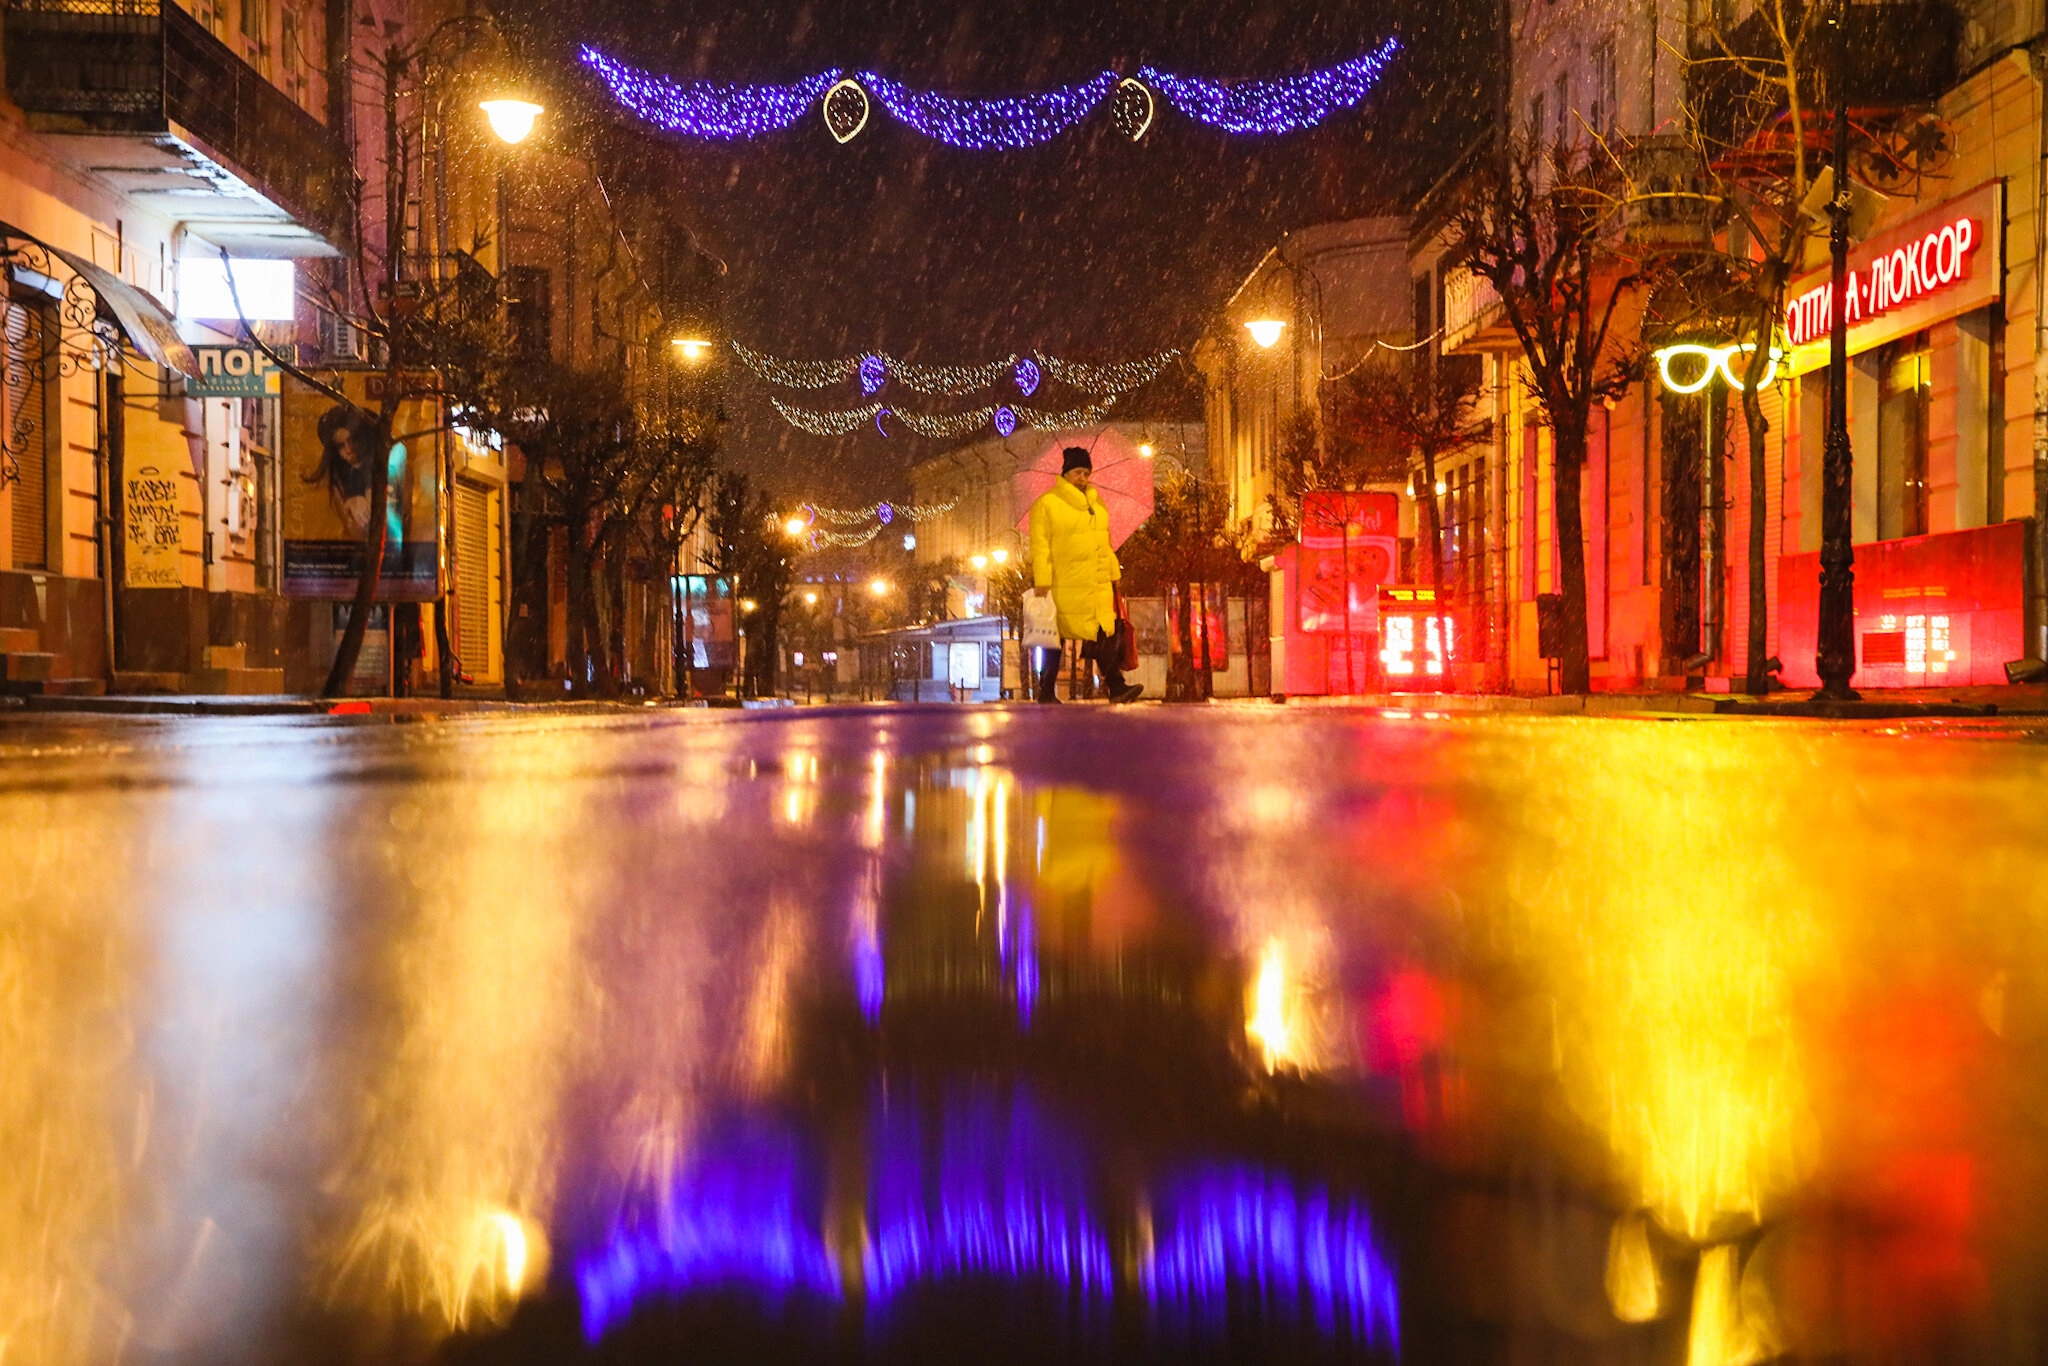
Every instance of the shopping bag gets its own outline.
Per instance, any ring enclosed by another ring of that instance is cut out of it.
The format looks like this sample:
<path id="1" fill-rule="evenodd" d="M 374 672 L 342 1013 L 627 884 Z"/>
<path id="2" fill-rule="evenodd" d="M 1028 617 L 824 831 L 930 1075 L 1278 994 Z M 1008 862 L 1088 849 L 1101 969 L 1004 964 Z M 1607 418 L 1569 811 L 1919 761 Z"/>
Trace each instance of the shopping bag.
<path id="1" fill-rule="evenodd" d="M 1026 648 L 1058 649 L 1061 643 L 1057 625 L 1056 608 L 1050 591 L 1033 589 L 1023 596 L 1022 645 Z"/>

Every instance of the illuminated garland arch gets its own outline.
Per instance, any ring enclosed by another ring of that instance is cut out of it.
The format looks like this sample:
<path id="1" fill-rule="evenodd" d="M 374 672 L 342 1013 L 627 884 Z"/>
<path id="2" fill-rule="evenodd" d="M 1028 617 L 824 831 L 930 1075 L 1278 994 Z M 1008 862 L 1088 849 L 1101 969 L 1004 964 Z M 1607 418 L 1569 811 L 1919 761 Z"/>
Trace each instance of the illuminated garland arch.
<path id="1" fill-rule="evenodd" d="M 816 390 L 857 378 L 863 395 L 872 396 L 894 381 L 921 394 L 957 397 L 971 394 L 1005 381 L 1026 397 L 1034 396 L 1044 377 L 1099 398 L 1116 397 L 1149 382 L 1183 354 L 1177 347 L 1126 362 L 1098 363 L 1070 361 L 1036 352 L 980 363 L 952 365 L 922 365 L 877 352 L 820 361 L 792 361 L 755 350 L 733 340 L 733 353 L 748 369 L 767 382 L 783 387 Z"/>
<path id="2" fill-rule="evenodd" d="M 1372 51 L 1345 63 L 1291 76 L 1231 82 L 1166 73 L 1146 65 L 1133 78 L 1106 71 L 1076 84 L 1020 96 L 985 98 L 913 90 L 875 72 L 848 73 L 836 68 L 784 85 L 672 80 L 618 61 L 585 44 L 578 54 L 620 104 L 647 122 L 686 137 L 725 141 L 756 138 L 789 128 L 814 104 L 820 104 L 829 133 L 839 142 L 851 141 L 870 121 L 870 97 L 899 122 L 934 140 L 967 150 L 1008 150 L 1040 145 L 1070 130 L 1107 101 L 1119 131 L 1135 142 L 1154 124 L 1154 91 L 1187 118 L 1235 136 L 1270 136 L 1307 130 L 1339 112 L 1356 107 L 1371 94 L 1401 45 L 1390 37 Z"/>

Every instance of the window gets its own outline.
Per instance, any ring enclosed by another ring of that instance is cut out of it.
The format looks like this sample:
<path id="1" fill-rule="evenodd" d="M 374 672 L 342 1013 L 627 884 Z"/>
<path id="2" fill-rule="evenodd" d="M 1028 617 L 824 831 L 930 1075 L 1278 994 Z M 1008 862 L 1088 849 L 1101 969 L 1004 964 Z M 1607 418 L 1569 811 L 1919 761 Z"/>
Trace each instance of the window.
<path id="1" fill-rule="evenodd" d="M 1529 137 L 1533 140 L 1541 140 L 1545 135 L 1547 123 L 1546 118 L 1546 102 L 1544 96 L 1539 93 L 1532 96 L 1530 102 L 1529 127 Z"/>
<path id="2" fill-rule="evenodd" d="M 1554 79 L 1552 95 L 1556 124 L 1554 136 L 1555 145 L 1562 146 L 1574 141 L 1575 130 L 1571 117 L 1569 73 L 1561 73 Z"/>
<path id="3" fill-rule="evenodd" d="M 1931 360 L 1926 332 L 1887 347 L 1881 358 L 1878 426 L 1878 536 L 1881 541 L 1921 535 L 1927 532 L 1927 478 Z"/>
<path id="4" fill-rule="evenodd" d="M 1443 502 L 1445 585 L 1462 602 L 1482 600 L 1486 591 L 1484 559 L 1486 480 L 1484 460 L 1476 460 L 1452 470 L 1445 480 L 1446 492 Z"/>
<path id="5" fill-rule="evenodd" d="M 1590 108 L 1589 123 L 1604 137 L 1613 137 L 1618 119 L 1618 75 L 1615 40 L 1610 36 L 1594 47 L 1592 54 L 1592 69 L 1593 97 Z"/>
<path id="6" fill-rule="evenodd" d="M 529 360 L 545 360 L 552 355 L 553 309 L 550 271 L 543 267 L 513 267 L 506 273 L 509 293 L 507 320 L 515 348 L 522 357 Z"/>
<path id="7" fill-rule="evenodd" d="M 14 568 L 45 568 L 48 563 L 48 532 L 47 477 L 50 442 L 47 377 L 54 330 L 49 308 L 38 303 L 0 299 L 0 373 L 4 373 L 4 389 L 0 389 L 0 480 L 9 494 L 11 563 Z"/>

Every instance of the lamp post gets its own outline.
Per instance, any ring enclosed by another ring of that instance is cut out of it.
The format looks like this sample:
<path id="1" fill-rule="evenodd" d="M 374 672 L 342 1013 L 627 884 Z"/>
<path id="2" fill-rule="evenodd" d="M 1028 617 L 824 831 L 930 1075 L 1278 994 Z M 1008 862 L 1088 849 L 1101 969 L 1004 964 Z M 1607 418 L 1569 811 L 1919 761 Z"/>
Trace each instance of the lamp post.
<path id="1" fill-rule="evenodd" d="M 1833 141 L 1834 198 L 1829 203 L 1831 262 L 1829 364 L 1826 393 L 1827 417 L 1822 460 L 1822 540 L 1820 559 L 1816 670 L 1822 682 L 1815 700 L 1854 700 L 1860 695 L 1849 685 L 1855 669 L 1854 645 L 1853 454 L 1849 435 L 1846 330 L 1850 196 L 1846 81 L 1848 69 L 1847 23 L 1849 0 L 1840 0 L 1836 17 L 1835 90 Z"/>

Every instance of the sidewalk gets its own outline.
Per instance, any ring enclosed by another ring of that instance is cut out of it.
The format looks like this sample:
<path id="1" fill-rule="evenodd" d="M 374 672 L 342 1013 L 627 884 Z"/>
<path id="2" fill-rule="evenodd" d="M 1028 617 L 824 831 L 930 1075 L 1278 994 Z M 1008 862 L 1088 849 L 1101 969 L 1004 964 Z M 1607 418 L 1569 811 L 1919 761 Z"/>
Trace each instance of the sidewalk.
<path id="1" fill-rule="evenodd" d="M 438 718 L 489 713 L 638 714 L 653 710 L 703 709 L 718 704 L 672 699 L 513 702 L 500 699 L 380 698 L 325 699 L 283 695 L 145 695 L 0 697 L 0 717 L 23 714 L 129 716 L 365 716 L 388 719 Z M 790 707 L 786 699 L 723 703 L 734 711 Z"/>
<path id="2" fill-rule="evenodd" d="M 2048 684 L 1922 689 L 1863 689 L 1861 699 L 1853 702 L 1816 702 L 1807 690 L 1789 690 L 1758 699 L 1745 694 L 1645 692 L 1597 693 L 1581 696 L 1444 693 L 1387 693 L 1342 697 L 1299 697 L 1286 699 L 1289 705 L 1380 707 L 1447 713 L 1532 714 L 1656 717 L 1703 716 L 1751 716 L 1826 719 L 1900 719 L 1918 717 L 2011 717 L 2048 716 Z"/>

